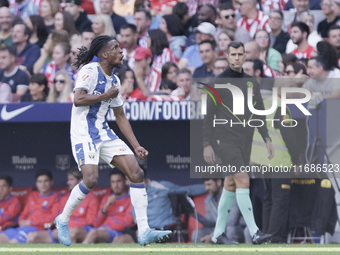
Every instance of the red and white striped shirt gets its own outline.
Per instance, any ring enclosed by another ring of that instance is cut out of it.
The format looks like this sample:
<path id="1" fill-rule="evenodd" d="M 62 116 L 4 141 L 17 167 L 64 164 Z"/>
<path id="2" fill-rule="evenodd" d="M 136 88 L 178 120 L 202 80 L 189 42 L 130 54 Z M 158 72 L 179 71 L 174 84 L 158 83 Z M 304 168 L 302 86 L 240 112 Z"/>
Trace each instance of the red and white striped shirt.
<path id="1" fill-rule="evenodd" d="M 313 51 L 313 47 L 310 45 L 309 44 L 305 51 L 301 52 L 300 53 L 298 48 L 297 48 L 293 51 L 290 53 L 293 54 L 298 58 L 296 59 L 303 59 L 301 58 L 309 59 L 311 58 L 311 54 Z"/>
<path id="2" fill-rule="evenodd" d="M 267 77 L 274 78 L 278 77 L 277 76 L 273 69 L 266 64 L 264 62 L 263 67 L 263 75 Z"/>
<path id="3" fill-rule="evenodd" d="M 153 63 L 151 67 L 151 72 L 148 77 L 147 80 L 147 85 L 151 93 L 152 92 L 158 92 L 161 81 L 161 74 L 162 66 L 167 62 L 171 61 L 177 63 L 175 56 L 172 51 L 168 48 L 164 48 L 162 54 L 154 58 Z"/>
<path id="4" fill-rule="evenodd" d="M 271 31 L 268 22 L 269 17 L 262 12 L 258 10 L 257 15 L 255 18 L 256 19 L 247 19 L 247 17 L 246 16 L 241 19 L 238 20 L 237 25 L 239 27 L 241 27 L 247 30 L 252 38 L 255 34 L 257 30 L 264 29 L 270 33 Z"/>
<path id="5" fill-rule="evenodd" d="M 196 14 L 198 10 L 198 6 L 200 6 L 206 4 L 210 4 L 216 7 L 218 7 L 220 4 L 220 0 L 185 0 L 185 2 L 187 5 L 189 10 L 188 10 L 190 15 L 192 15 Z"/>
<path id="6" fill-rule="evenodd" d="M 287 1 L 288 0 L 261 0 L 262 10 L 263 12 L 268 13 L 273 9 L 284 11 L 285 9 L 285 5 Z"/>

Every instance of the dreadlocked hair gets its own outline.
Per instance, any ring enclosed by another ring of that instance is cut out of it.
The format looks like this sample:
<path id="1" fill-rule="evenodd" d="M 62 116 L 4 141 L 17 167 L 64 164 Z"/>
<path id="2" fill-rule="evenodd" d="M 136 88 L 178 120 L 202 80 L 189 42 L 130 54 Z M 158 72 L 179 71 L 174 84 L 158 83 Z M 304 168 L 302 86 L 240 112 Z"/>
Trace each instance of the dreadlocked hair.
<path id="1" fill-rule="evenodd" d="M 113 37 L 106 35 L 102 35 L 104 36 L 99 36 L 93 39 L 92 43 L 91 41 L 90 49 L 88 49 L 84 46 L 83 46 L 79 49 L 79 53 L 77 55 L 77 62 L 73 65 L 78 68 L 82 65 L 84 64 L 88 64 L 93 58 L 95 56 L 99 57 L 98 55 L 101 50 L 106 46 L 108 42 L 114 39 Z"/>

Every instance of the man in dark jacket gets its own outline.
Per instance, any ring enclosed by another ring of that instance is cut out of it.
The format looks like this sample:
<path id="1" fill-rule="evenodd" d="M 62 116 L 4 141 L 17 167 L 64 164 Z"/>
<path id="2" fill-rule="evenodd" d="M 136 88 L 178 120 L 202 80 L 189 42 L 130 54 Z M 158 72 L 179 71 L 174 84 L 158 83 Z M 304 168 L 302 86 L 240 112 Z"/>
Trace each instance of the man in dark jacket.
<path id="1" fill-rule="evenodd" d="M 281 53 L 285 53 L 286 49 L 286 46 L 290 38 L 289 34 L 285 32 L 282 30 L 283 20 L 284 17 L 282 11 L 273 9 L 270 13 L 268 22 L 271 29 L 270 38 L 270 42 L 271 42 L 270 46 Z"/>
<path id="2" fill-rule="evenodd" d="M 83 11 L 81 7 L 82 1 L 83 0 L 66 0 L 65 11 L 70 13 L 74 20 L 75 20 L 75 24 L 76 28 L 80 34 L 85 30 L 89 30 L 91 27 L 92 23 L 87 17 L 86 11 Z"/>
<path id="3" fill-rule="evenodd" d="M 213 236 L 211 242 L 215 244 L 223 243 L 225 226 L 236 195 L 237 203 L 249 229 L 253 244 L 260 244 L 269 240 L 271 235 L 262 233 L 255 223 L 251 201 L 249 197 L 249 177 L 242 169 L 249 165 L 251 147 L 254 128 L 247 124 L 253 117 L 266 124 L 265 116 L 261 116 L 253 115 L 248 106 L 245 99 L 240 105 L 239 99 L 241 93 L 247 98 L 248 91 L 252 93 L 252 102 L 256 107 L 257 110 L 263 110 L 264 108 L 259 85 L 255 78 L 244 73 L 242 66 L 245 61 L 245 52 L 243 43 L 239 42 L 231 42 L 228 46 L 226 58 L 227 57 L 230 67 L 217 77 L 216 84 L 228 84 L 233 86 L 233 93 L 228 89 L 215 87 L 217 93 L 221 99 L 221 103 L 216 105 L 211 97 L 207 97 L 207 109 L 203 124 L 203 136 L 204 160 L 210 165 L 219 165 L 223 168 L 231 169 L 226 171 L 226 177 L 224 181 L 224 186 L 218 207 L 218 215 Z M 266 125 L 257 127 L 266 145 L 270 159 L 274 156 L 274 150 L 268 132 Z M 222 125 L 215 125 L 215 121 L 222 121 L 228 121 Z M 244 113 L 235 115 L 234 112 L 238 111 L 244 107 Z"/>

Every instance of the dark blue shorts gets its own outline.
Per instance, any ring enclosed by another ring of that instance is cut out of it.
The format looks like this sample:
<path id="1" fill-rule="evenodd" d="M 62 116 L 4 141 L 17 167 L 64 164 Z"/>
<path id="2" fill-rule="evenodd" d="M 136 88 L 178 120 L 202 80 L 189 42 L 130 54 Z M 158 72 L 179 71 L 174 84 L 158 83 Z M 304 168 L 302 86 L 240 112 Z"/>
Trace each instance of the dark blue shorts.
<path id="1" fill-rule="evenodd" d="M 112 230 L 107 227 L 109 227 L 108 225 L 104 225 L 99 228 L 106 227 L 106 231 L 109 233 L 110 237 L 107 243 L 111 243 L 116 236 L 119 236 L 123 234 L 122 232 L 119 232 L 115 230 Z M 97 227 L 96 229 L 98 229 Z"/>
<path id="2" fill-rule="evenodd" d="M 2 232 L 4 234 L 11 240 L 11 239 L 15 239 L 20 243 L 26 243 L 27 241 L 27 237 L 30 232 L 34 232 L 39 231 L 36 227 L 28 226 L 23 226 L 25 227 L 14 228 L 10 228 Z"/>

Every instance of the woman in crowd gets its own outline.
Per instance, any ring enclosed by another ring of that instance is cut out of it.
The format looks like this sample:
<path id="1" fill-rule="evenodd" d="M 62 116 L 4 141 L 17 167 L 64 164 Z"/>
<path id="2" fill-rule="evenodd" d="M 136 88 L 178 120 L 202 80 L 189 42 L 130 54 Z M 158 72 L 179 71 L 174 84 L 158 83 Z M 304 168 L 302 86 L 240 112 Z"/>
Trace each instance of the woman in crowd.
<path id="1" fill-rule="evenodd" d="M 186 45 L 187 37 L 183 35 L 183 31 L 181 22 L 178 16 L 174 14 L 170 14 L 168 15 L 164 15 L 160 24 L 159 27 L 166 35 L 167 38 L 169 42 L 169 47 L 175 55 L 178 60 L 181 57 L 183 52 Z"/>
<path id="2" fill-rule="evenodd" d="M 60 3 L 59 1 L 51 0 L 43 0 L 41 4 L 41 8 L 40 10 L 41 16 L 44 20 L 44 24 L 46 25 L 46 27 L 49 34 L 53 28 L 54 30 L 54 18 L 57 12 L 58 13 L 60 9 Z"/>
<path id="3" fill-rule="evenodd" d="M 59 12 L 55 15 L 55 19 L 54 24 L 56 30 L 66 30 L 68 33 L 71 40 L 74 35 L 79 35 L 79 34 L 75 26 L 74 20 L 72 16 L 67 12 Z"/>
<path id="4" fill-rule="evenodd" d="M 315 47 L 318 42 L 322 41 L 322 39 L 320 35 L 319 36 L 316 30 L 314 30 L 314 24 L 315 22 L 314 15 L 308 12 L 303 12 L 300 16 L 300 20 L 305 23 L 306 23 L 309 28 L 310 32 L 307 39 L 308 44 L 312 46 L 313 47 Z M 290 39 L 287 44 L 286 49 L 286 53 L 289 53 L 293 51 L 297 48 L 297 45 L 293 43 L 291 39 Z"/>
<path id="5" fill-rule="evenodd" d="M 339 69 L 339 66 L 337 54 L 334 48 L 329 42 L 325 41 L 322 41 L 318 42 L 311 55 L 313 57 L 320 55 L 326 58 L 329 62 L 332 68 Z"/>
<path id="6" fill-rule="evenodd" d="M 72 90 L 73 90 L 72 80 L 69 75 L 69 73 L 65 70 L 60 70 L 55 74 L 55 78 L 53 80 L 53 85 L 50 87 L 48 96 L 46 101 L 49 102 L 55 102 L 64 103 L 73 102 L 73 94 Z"/>
<path id="7" fill-rule="evenodd" d="M 42 48 L 46 41 L 48 36 L 48 31 L 44 23 L 44 21 L 42 17 L 38 15 L 32 15 L 27 19 L 26 20 L 26 24 L 32 31 L 32 33 L 29 39 L 29 43 L 38 45 L 41 49 Z"/>
<path id="8" fill-rule="evenodd" d="M 122 67 L 119 72 L 118 77 L 120 78 L 121 84 L 121 94 L 123 98 L 124 101 L 138 101 L 146 99 L 143 93 L 143 92 L 138 89 L 138 86 L 134 71 L 127 66 L 126 67 Z"/>
<path id="9" fill-rule="evenodd" d="M 225 58 L 227 51 L 227 47 L 230 42 L 235 41 L 235 39 L 234 32 L 230 30 L 221 30 L 218 34 L 217 38 L 218 48 L 218 56 L 224 56 Z"/>
<path id="10" fill-rule="evenodd" d="M 153 62 L 151 67 L 153 72 L 161 74 L 162 66 L 167 62 L 171 61 L 176 62 L 176 58 L 172 51 L 169 48 L 169 44 L 166 35 L 162 30 L 158 29 L 154 30 L 149 31 L 149 36 L 147 40 L 147 44 L 153 55 Z M 161 77 L 157 77 L 153 83 L 149 85 L 149 88 L 150 92 L 157 92 L 159 89 L 160 84 L 161 80 Z"/>
<path id="11" fill-rule="evenodd" d="M 73 71 L 70 64 L 69 65 L 70 51 L 70 45 L 67 43 L 61 43 L 57 45 L 54 48 L 52 56 L 52 61 L 48 63 L 44 66 L 43 72 L 47 78 L 48 80 L 48 85 L 50 88 L 53 84 L 53 81 L 58 70 L 66 70 L 69 74 L 70 77 L 73 77 Z"/>
<path id="12" fill-rule="evenodd" d="M 52 61 L 52 56 L 54 47 L 58 44 L 64 42 L 68 44 L 70 40 L 68 32 L 64 30 L 52 30 L 47 39 L 40 53 L 41 53 L 39 58 L 34 65 L 33 70 L 34 73 L 38 73 L 42 72 L 42 70 L 45 64 L 51 61 Z"/>
<path id="13" fill-rule="evenodd" d="M 272 48 L 270 48 L 270 37 L 269 33 L 265 30 L 257 30 L 254 36 L 254 39 L 260 47 L 261 49 L 260 59 L 266 63 L 271 68 L 276 71 L 279 71 L 279 63 L 281 55 L 279 52 Z"/>
<path id="14" fill-rule="evenodd" d="M 294 62 L 289 64 L 288 64 L 283 75 L 291 78 L 295 78 L 298 73 L 300 73 L 304 75 L 307 75 L 307 71 L 305 65 L 304 65 L 301 63 Z"/>
<path id="15" fill-rule="evenodd" d="M 170 61 L 171 62 L 166 62 L 162 67 L 162 77 L 161 75 L 162 80 L 167 79 L 172 81 L 176 83 L 177 71 L 179 70 L 177 65 L 174 62 Z"/>
<path id="16" fill-rule="evenodd" d="M 45 75 L 40 73 L 41 74 L 34 74 L 30 77 L 29 82 L 29 88 L 28 92 L 21 97 L 21 102 L 45 102 L 48 92 L 49 91 L 47 77 L 46 79 Z"/>
<path id="17" fill-rule="evenodd" d="M 105 14 L 99 14 L 94 17 L 92 25 L 92 29 L 96 36 L 104 35 L 115 36 L 116 36 L 116 34 L 112 24 L 112 21 L 109 15 Z"/>
<path id="18" fill-rule="evenodd" d="M 281 75 L 283 75 L 288 64 L 292 63 L 297 61 L 297 59 L 295 55 L 293 54 L 284 54 L 286 53 L 282 54 L 279 62 L 279 70 Z"/>

